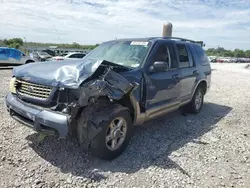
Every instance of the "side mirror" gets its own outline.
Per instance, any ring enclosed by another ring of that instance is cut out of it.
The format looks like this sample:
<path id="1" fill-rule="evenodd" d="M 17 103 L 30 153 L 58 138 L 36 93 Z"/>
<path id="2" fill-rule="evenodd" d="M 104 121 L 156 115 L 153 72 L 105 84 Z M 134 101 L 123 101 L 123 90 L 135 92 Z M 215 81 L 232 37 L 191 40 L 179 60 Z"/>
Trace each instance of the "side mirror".
<path id="1" fill-rule="evenodd" d="M 149 72 L 153 73 L 154 72 L 167 72 L 165 71 L 169 70 L 169 66 L 168 63 L 161 61 L 155 61 L 153 65 L 149 67 Z"/>

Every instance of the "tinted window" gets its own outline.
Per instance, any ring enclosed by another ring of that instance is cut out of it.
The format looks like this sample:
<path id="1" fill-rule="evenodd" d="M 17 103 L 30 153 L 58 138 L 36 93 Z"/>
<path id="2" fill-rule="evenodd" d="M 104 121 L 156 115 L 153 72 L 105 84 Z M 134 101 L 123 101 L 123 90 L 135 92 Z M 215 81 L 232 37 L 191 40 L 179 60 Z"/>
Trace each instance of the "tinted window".
<path id="1" fill-rule="evenodd" d="M 186 48 L 184 44 L 178 44 L 176 45 L 177 49 L 177 55 L 179 59 L 179 68 L 185 68 L 190 67 L 188 53 Z"/>
<path id="2" fill-rule="evenodd" d="M 202 47 L 197 45 L 193 45 L 193 47 L 197 56 L 197 61 L 199 61 L 199 63 L 204 64 L 209 64 L 209 62 L 205 52 Z"/>
<path id="3" fill-rule="evenodd" d="M 86 54 L 78 54 L 78 58 L 83 58 L 85 55 Z"/>
<path id="4" fill-rule="evenodd" d="M 173 68 L 172 65 L 171 57 L 170 53 L 169 48 L 166 44 L 161 44 L 158 48 L 155 54 L 154 53 L 153 62 L 160 61 L 168 63 L 169 67 L 172 68 Z"/>
<path id="5" fill-rule="evenodd" d="M 45 52 L 38 52 L 40 56 L 41 55 L 49 55 Z"/>
<path id="6" fill-rule="evenodd" d="M 78 58 L 78 54 L 73 54 L 68 57 L 69 58 Z"/>

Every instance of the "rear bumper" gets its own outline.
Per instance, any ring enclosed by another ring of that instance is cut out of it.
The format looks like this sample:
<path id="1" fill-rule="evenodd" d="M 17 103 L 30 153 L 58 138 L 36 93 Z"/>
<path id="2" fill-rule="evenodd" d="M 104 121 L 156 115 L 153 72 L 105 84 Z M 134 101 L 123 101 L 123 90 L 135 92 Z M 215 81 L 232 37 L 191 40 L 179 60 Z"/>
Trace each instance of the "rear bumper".
<path id="1" fill-rule="evenodd" d="M 10 93 L 6 96 L 5 101 L 8 110 L 13 118 L 23 124 L 31 128 L 32 128 L 38 132 L 42 132 L 46 134 L 55 134 L 59 136 L 61 138 L 65 138 L 68 134 L 69 117 L 67 115 L 61 114 L 56 112 L 43 109 L 36 106 L 30 105 L 29 104 L 24 102 L 17 98 L 17 96 Z"/>

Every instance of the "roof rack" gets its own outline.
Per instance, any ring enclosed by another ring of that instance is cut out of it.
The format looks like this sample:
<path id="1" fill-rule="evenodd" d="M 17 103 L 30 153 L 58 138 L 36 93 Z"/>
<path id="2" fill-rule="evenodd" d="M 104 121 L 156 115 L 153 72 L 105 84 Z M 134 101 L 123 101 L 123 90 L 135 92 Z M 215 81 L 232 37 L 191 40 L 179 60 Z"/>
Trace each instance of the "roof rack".
<path id="1" fill-rule="evenodd" d="M 196 43 L 201 45 L 202 47 L 205 46 L 204 42 L 202 41 L 196 41 L 188 39 L 176 37 L 162 37 L 165 39 L 174 39 L 182 41 Z"/>

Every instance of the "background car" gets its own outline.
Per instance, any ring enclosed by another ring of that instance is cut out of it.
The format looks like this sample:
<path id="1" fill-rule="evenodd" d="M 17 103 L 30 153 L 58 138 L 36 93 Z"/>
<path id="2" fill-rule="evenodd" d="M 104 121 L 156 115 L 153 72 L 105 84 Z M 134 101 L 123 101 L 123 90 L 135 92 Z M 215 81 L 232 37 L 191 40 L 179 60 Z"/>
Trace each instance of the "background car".
<path id="1" fill-rule="evenodd" d="M 0 48 L 0 65 L 9 66 L 14 65 L 18 65 L 30 63 L 35 62 L 35 60 L 31 58 L 32 57 L 26 55 L 22 52 L 18 50 L 13 48 L 1 47 Z"/>
<path id="2" fill-rule="evenodd" d="M 48 60 L 56 61 L 67 60 L 65 59 L 69 59 L 73 60 L 71 59 L 77 59 L 75 60 L 80 59 L 81 59 L 86 56 L 86 53 L 76 52 L 71 52 L 73 53 L 69 53 L 63 56 L 56 56 L 49 59 Z"/>
<path id="3" fill-rule="evenodd" d="M 52 56 L 45 52 L 41 51 L 36 51 L 38 52 L 32 52 L 32 54 L 33 58 L 38 60 L 39 61 L 46 61 L 48 59 L 52 57 Z"/>

